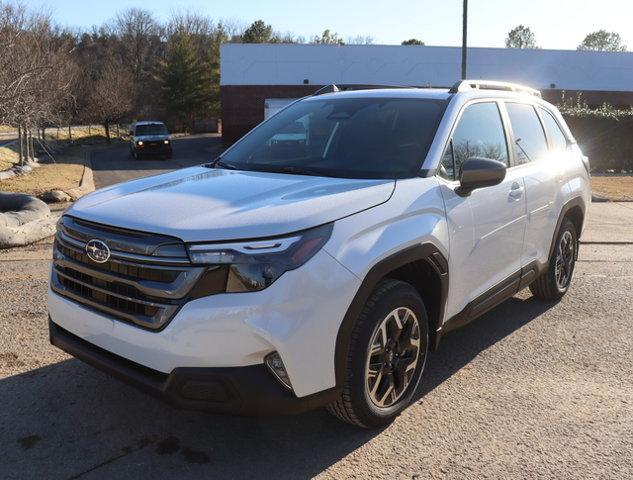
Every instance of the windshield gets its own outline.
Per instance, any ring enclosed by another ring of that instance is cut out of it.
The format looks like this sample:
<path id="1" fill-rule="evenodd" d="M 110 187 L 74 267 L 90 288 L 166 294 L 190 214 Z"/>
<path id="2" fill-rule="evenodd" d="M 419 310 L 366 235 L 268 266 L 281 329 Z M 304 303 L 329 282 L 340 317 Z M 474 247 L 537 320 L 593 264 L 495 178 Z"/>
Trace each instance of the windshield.
<path id="1" fill-rule="evenodd" d="M 164 124 L 160 123 L 154 123 L 152 124 L 147 124 L 137 125 L 135 129 L 136 133 L 136 136 L 157 135 L 167 135 L 167 130 Z"/>
<path id="2" fill-rule="evenodd" d="M 400 98 L 329 98 L 301 101 L 283 110 L 255 129 L 222 156 L 219 165 L 228 168 L 354 178 L 409 178 L 417 175 L 428 151 L 446 104 L 444 100 Z"/>

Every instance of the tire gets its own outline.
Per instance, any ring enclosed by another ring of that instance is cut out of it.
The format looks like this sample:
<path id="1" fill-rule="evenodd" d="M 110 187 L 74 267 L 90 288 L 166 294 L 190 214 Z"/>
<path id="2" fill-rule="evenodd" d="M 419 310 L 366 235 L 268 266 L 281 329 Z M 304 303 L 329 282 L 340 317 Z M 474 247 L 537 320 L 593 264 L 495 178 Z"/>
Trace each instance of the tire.
<path id="1" fill-rule="evenodd" d="M 556 237 L 554 250 L 549 261 L 548 269 L 542 274 L 530 285 L 530 289 L 533 295 L 538 299 L 548 301 L 556 301 L 561 299 L 568 290 L 572 279 L 578 252 L 578 237 L 576 229 L 574 225 L 568 218 L 564 218 Z"/>
<path id="2" fill-rule="evenodd" d="M 417 291 L 409 284 L 398 280 L 386 279 L 379 283 L 371 294 L 357 320 L 352 333 L 346 368 L 345 381 L 341 397 L 327 407 L 329 412 L 343 421 L 360 427 L 369 428 L 388 424 L 409 405 L 422 376 L 428 350 L 428 320 L 425 306 Z M 383 341 L 385 335 L 392 337 L 388 342 Z M 402 325 L 398 334 L 398 320 Z M 393 346 L 380 349 L 386 344 Z"/>

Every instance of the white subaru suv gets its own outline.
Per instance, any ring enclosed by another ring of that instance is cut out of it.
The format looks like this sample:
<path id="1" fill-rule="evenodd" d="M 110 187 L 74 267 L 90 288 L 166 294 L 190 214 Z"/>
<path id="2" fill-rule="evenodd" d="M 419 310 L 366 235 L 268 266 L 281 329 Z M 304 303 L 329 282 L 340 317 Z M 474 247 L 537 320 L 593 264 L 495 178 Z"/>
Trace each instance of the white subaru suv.
<path id="1" fill-rule="evenodd" d="M 295 102 L 258 126 L 212 163 L 108 187 L 78 200 L 60 219 L 56 236 L 49 294 L 50 337 L 53 344 L 80 359 L 182 407 L 240 414 L 294 413 L 324 406 L 343 420 L 366 428 L 388 423 L 410 403 L 423 374 L 426 358 L 447 331 L 469 322 L 527 286 L 538 299 L 558 300 L 570 286 L 590 193 L 589 166 L 559 112 L 534 90 L 512 84 L 462 80 L 449 89 L 407 88 L 370 88 L 342 91 L 333 85 Z"/>

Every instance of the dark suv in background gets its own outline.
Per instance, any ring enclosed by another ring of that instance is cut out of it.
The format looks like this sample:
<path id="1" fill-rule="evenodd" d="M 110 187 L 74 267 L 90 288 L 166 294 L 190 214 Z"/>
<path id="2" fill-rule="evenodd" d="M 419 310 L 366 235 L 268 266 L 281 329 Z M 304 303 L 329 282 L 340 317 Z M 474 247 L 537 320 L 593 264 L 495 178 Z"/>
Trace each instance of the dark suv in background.
<path id="1" fill-rule="evenodd" d="M 167 128 L 164 123 L 156 121 L 137 121 L 131 127 L 130 132 L 130 147 L 132 156 L 137 159 L 148 156 L 161 156 L 165 158 L 172 158 L 172 149 L 171 142 Z"/>

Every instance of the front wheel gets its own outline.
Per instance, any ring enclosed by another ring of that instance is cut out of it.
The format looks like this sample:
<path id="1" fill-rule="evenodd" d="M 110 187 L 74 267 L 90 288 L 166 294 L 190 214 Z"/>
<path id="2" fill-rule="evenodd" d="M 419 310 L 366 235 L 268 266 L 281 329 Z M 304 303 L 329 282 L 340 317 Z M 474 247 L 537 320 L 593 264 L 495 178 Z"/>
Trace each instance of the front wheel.
<path id="1" fill-rule="evenodd" d="M 428 321 L 424 304 L 417 291 L 410 285 L 404 282 L 388 279 L 380 283 L 369 298 L 354 327 L 347 361 L 346 378 L 341 397 L 328 407 L 329 411 L 342 420 L 361 427 L 375 427 L 389 423 L 407 407 L 415 393 L 423 372 L 428 348 Z"/>
<path id="2" fill-rule="evenodd" d="M 574 270 L 578 251 L 578 237 L 575 226 L 569 219 L 565 218 L 562 223 L 557 235 L 554 250 L 549 261 L 548 269 L 530 285 L 530 289 L 533 295 L 540 300 L 555 301 L 563 297 L 569 288 Z"/>

